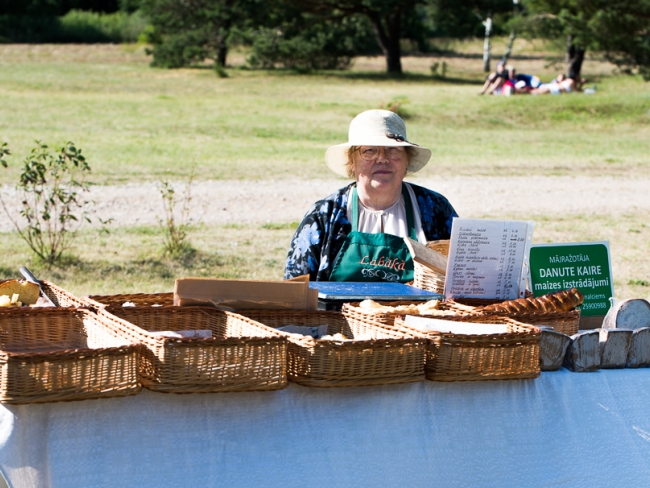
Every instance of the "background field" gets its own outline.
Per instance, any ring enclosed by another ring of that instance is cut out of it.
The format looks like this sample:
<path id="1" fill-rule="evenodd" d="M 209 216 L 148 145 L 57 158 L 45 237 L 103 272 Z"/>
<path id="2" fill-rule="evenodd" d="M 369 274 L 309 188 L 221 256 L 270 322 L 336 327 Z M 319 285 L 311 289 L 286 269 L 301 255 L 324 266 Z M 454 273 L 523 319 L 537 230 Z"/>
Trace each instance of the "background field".
<path id="1" fill-rule="evenodd" d="M 463 177 L 483 178 L 487 186 L 494 177 L 528 176 L 532 186 L 536 178 L 592 176 L 606 186 L 610 179 L 650 179 L 648 159 L 650 134 L 650 89 L 638 78 L 612 75 L 612 66 L 595 59 L 587 60 L 582 70 L 591 85 L 596 83 L 597 95 L 490 97 L 477 97 L 482 82 L 480 42 L 447 44 L 448 55 L 404 57 L 405 76 L 398 80 L 385 76 L 383 58 L 359 58 L 349 72 L 302 73 L 283 71 L 254 71 L 243 68 L 244 53 L 233 53 L 227 78 L 219 78 L 209 69 L 158 70 L 150 68 L 142 45 L 0 45 L 0 139 L 8 142 L 14 155 L 10 169 L 0 171 L 0 181 L 6 193 L 16 180 L 20 163 L 37 139 L 55 146 L 71 139 L 82 148 L 93 168 L 93 180 L 99 185 L 133 185 L 165 179 L 181 182 L 194 167 L 202 180 L 225 180 L 244 186 L 260 180 L 277 179 L 279 189 L 298 179 L 332 179 L 322 160 L 327 146 L 346 140 L 348 121 L 360 111 L 399 101 L 411 139 L 432 149 L 433 161 L 417 177 L 424 179 Z M 161 229 L 154 225 L 123 226 L 117 219 L 108 235 L 99 236 L 96 229 L 85 229 L 62 267 L 47 269 L 34 262 L 14 232 L 0 232 L 0 278 L 14 276 L 19 265 L 28 264 L 39 274 L 79 294 L 172 290 L 174 278 L 187 275 L 280 279 L 286 250 L 297 219 L 279 214 L 271 221 L 207 225 L 196 222 L 189 237 L 196 251 L 177 261 L 162 256 Z M 617 297 L 648 297 L 650 278 L 647 212 L 635 208 L 613 214 L 566 213 L 553 202 L 540 202 L 539 211 L 523 214 L 513 207 L 497 214 L 486 212 L 471 217 L 523 218 L 536 220 L 535 242 L 610 240 Z M 558 54 L 544 45 L 517 41 L 512 62 L 520 72 L 533 72 L 550 81 L 561 68 Z M 430 66 L 446 62 L 446 77 L 432 76 Z M 496 42 L 494 49 L 497 57 L 503 44 Z"/>

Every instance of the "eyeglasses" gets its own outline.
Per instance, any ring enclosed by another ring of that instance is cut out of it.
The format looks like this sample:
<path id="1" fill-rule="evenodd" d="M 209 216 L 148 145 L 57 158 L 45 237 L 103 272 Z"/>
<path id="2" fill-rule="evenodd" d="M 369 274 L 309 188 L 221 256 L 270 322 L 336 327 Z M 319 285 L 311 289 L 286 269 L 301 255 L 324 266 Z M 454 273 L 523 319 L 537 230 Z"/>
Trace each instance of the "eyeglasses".
<path id="1" fill-rule="evenodd" d="M 370 146 L 360 146 L 358 150 L 363 160 L 368 161 L 373 161 L 377 159 L 381 151 L 382 147 Z M 406 151 L 405 146 L 388 146 L 383 148 L 387 158 L 392 159 L 399 159 L 403 156 Z"/>

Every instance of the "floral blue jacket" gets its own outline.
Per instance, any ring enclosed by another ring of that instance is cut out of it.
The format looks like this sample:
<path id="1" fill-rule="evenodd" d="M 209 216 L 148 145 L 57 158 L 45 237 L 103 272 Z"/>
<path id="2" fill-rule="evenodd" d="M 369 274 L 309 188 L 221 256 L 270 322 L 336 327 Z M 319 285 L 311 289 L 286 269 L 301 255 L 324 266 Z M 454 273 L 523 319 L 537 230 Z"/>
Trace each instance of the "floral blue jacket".
<path id="1" fill-rule="evenodd" d="M 351 225 L 347 218 L 347 203 L 349 190 L 353 183 L 316 202 L 307 213 L 292 238 L 285 268 L 284 279 L 309 274 L 312 281 L 328 281 L 337 255 L 346 237 L 351 231 Z M 450 238 L 452 219 L 458 215 L 445 197 L 428 189 L 409 183 L 414 192 L 420 212 L 423 230 L 427 241 L 446 239 Z"/>

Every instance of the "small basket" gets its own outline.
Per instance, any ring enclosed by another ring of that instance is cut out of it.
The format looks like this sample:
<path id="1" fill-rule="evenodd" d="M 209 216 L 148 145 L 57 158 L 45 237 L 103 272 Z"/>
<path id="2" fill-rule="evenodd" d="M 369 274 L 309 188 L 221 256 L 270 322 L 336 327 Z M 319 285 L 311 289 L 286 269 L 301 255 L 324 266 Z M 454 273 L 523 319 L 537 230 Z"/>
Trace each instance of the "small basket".
<path id="1" fill-rule="evenodd" d="M 177 393 L 196 393 L 265 390 L 278 390 L 287 386 L 286 365 L 287 345 L 286 339 L 275 331 L 236 314 L 202 307 L 110 307 L 96 311 L 101 316 L 113 314 L 123 320 L 118 320 L 120 333 L 143 344 L 140 369 L 140 380 L 144 387 L 158 392 Z M 186 331 L 191 330 L 210 330 L 212 338 L 174 338 L 155 335 L 156 331 Z"/>
<path id="2" fill-rule="evenodd" d="M 493 323 L 505 323 L 508 327 L 508 333 L 482 334 L 459 334 L 430 331 L 421 331 L 406 324 L 402 315 L 395 320 L 395 328 L 428 337 L 425 370 L 427 379 L 437 381 L 512 379 L 536 378 L 540 375 L 539 350 L 541 330 L 504 317 L 457 315 L 436 318 L 455 321 L 486 324 Z"/>
<path id="3" fill-rule="evenodd" d="M 445 279 L 445 275 L 437 272 L 415 261 L 414 262 L 414 278 L 413 285 L 414 287 L 429 291 L 442 294 L 444 293 Z"/>
<path id="4" fill-rule="evenodd" d="M 77 297 L 62 288 L 47 281 L 43 280 L 41 283 L 41 287 L 44 293 L 53 303 L 57 308 L 88 308 L 89 304 L 86 300 Z M 29 306 L 24 306 L 22 307 L 0 307 L 0 313 L 3 312 L 28 311 L 38 310 L 38 311 L 51 309 L 51 306 L 37 307 Z"/>
<path id="5" fill-rule="evenodd" d="M 460 312 L 486 316 L 507 317 L 523 323 L 538 326 L 551 326 L 556 331 L 569 336 L 576 334 L 579 330 L 580 316 L 580 309 L 575 309 L 564 312 L 557 312 L 537 313 L 484 311 L 480 307 L 497 303 L 502 303 L 502 300 L 462 299 L 455 301 L 444 302 L 451 309 L 456 309 Z M 473 310 L 467 310 L 473 308 Z"/>
<path id="6" fill-rule="evenodd" d="M 361 307 L 361 302 L 349 302 L 342 305 L 342 313 L 347 317 L 356 320 L 368 323 L 377 323 L 388 326 L 393 326 L 396 317 L 407 314 L 414 315 L 418 314 L 402 311 L 387 311 L 379 309 L 370 309 Z M 412 301 L 376 301 L 377 304 L 387 307 L 393 307 L 415 305 Z M 442 310 L 449 310 L 443 302 L 439 302 L 438 306 Z"/>
<path id="7" fill-rule="evenodd" d="M 346 317 L 341 312 L 311 311 L 252 310 L 244 310 L 239 313 L 273 328 L 289 325 L 305 326 L 328 325 L 327 333 L 331 335 L 341 332 L 346 338 L 363 337 L 363 339 L 340 341 L 342 340 L 315 339 L 284 333 L 288 340 L 288 374 L 290 380 L 305 386 L 320 387 L 364 386 L 371 385 L 403 383 L 424 380 L 424 353 L 426 340 L 396 331 L 388 330 L 379 324 L 365 323 Z"/>
<path id="8" fill-rule="evenodd" d="M 445 256 L 449 256 L 450 240 L 439 240 L 435 241 L 430 241 L 426 243 L 426 246 L 431 249 Z"/>
<path id="9" fill-rule="evenodd" d="M 0 402 L 14 404 L 66 401 L 125 396 L 137 393 L 141 388 L 138 379 L 138 361 L 139 345 L 112 333 L 111 317 L 99 317 L 90 311 L 78 309 L 49 308 L 25 310 L 0 315 Z"/>
<path id="10" fill-rule="evenodd" d="M 437 272 L 422 264 L 414 260 L 414 277 L 413 286 L 425 290 L 442 294 L 444 293 L 445 279 L 445 275 Z M 447 257 L 449 253 L 449 240 L 440 240 L 438 241 L 428 241 L 425 246 Z"/>
<path id="11" fill-rule="evenodd" d="M 149 294 L 145 293 L 129 294 L 103 295 L 90 295 L 84 299 L 96 308 L 117 307 L 123 307 L 125 303 L 130 303 L 137 307 L 148 307 L 173 306 L 173 292 L 167 293 L 153 293 Z"/>

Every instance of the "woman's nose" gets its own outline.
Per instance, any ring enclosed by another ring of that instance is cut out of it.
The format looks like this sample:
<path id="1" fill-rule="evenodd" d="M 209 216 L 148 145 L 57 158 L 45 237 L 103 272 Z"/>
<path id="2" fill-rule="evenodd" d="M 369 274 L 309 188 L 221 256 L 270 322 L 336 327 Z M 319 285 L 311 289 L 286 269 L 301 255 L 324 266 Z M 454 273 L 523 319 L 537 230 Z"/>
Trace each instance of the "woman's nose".
<path id="1" fill-rule="evenodd" d="M 379 151 L 377 157 L 377 162 L 388 162 L 389 160 L 386 150 L 387 149 L 383 147 L 379 147 L 378 149 Z"/>

